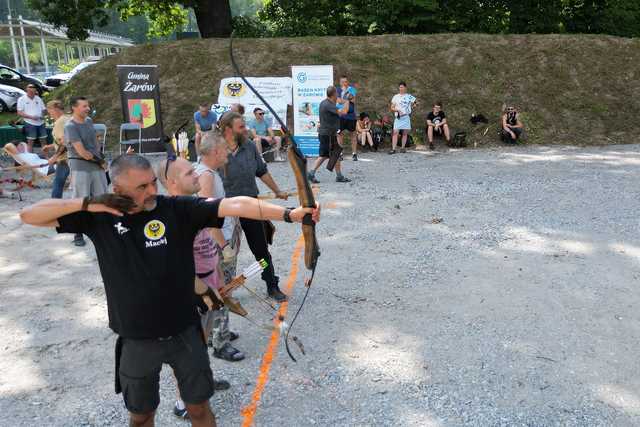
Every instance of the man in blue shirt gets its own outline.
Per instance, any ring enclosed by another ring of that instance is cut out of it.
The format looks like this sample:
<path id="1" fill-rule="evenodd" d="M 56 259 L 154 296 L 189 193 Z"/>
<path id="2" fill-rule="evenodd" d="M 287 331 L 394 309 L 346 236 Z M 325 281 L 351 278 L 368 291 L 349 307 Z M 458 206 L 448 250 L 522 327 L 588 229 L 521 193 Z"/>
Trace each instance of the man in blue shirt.
<path id="1" fill-rule="evenodd" d="M 217 122 L 217 116 L 215 112 L 211 111 L 211 104 L 207 103 L 201 103 L 198 110 L 194 114 L 194 122 L 196 131 L 195 142 L 196 148 L 196 152 L 200 152 L 199 151 L 200 142 L 202 137 L 202 132 L 211 131 Z"/>
<path id="2" fill-rule="evenodd" d="M 338 142 L 340 146 L 343 146 L 343 131 L 349 131 L 351 140 L 352 150 L 352 160 L 357 161 L 357 138 L 356 125 L 357 119 L 355 106 L 355 102 L 357 90 L 352 86 L 349 85 L 348 78 L 344 75 L 340 77 L 340 85 L 338 88 L 338 97 L 336 106 L 339 111 L 342 107 L 342 104 L 349 100 L 349 108 L 348 113 L 340 117 L 340 129 L 337 136 Z"/>
<path id="3" fill-rule="evenodd" d="M 270 119 L 265 119 L 265 113 L 261 108 L 257 107 L 253 111 L 255 118 L 246 123 L 250 133 L 250 137 L 252 138 L 259 153 L 262 154 L 264 150 L 275 150 L 274 160 L 278 161 L 282 160 L 280 155 L 281 139 L 279 136 L 275 136 L 272 127 L 272 123 Z"/>

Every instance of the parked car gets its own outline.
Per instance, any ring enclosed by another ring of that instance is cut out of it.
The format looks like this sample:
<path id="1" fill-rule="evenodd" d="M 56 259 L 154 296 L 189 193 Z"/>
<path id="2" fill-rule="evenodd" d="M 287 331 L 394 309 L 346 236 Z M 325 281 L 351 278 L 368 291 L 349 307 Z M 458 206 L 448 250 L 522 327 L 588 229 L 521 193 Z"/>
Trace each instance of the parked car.
<path id="1" fill-rule="evenodd" d="M 45 92 L 49 91 L 49 87 L 45 86 L 42 81 L 34 77 L 29 77 L 10 67 L 0 64 L 0 84 L 16 87 L 25 90 L 27 85 L 31 83 L 35 85 L 40 96 Z"/>
<path id="2" fill-rule="evenodd" d="M 51 76 L 46 79 L 46 85 L 50 87 L 57 87 L 62 85 L 66 83 L 78 73 L 82 70 L 88 67 L 97 63 L 97 61 L 89 61 L 87 62 L 83 62 L 74 67 L 70 72 L 58 74 Z"/>
<path id="3" fill-rule="evenodd" d="M 11 111 L 16 111 L 17 103 L 18 99 L 26 92 L 19 88 L 12 86 L 0 84 L 0 113 Z"/>

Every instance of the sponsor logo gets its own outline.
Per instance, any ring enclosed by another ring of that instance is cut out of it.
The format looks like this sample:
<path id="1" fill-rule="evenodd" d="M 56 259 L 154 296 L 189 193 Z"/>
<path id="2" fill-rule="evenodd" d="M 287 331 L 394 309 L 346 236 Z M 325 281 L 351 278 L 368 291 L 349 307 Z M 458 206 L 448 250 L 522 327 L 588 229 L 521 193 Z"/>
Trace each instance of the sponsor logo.
<path id="1" fill-rule="evenodd" d="M 156 124 L 156 112 L 154 99 L 129 99 L 128 102 L 129 117 L 131 123 L 139 123 L 143 129 L 151 127 Z"/>
<path id="2" fill-rule="evenodd" d="M 230 82 L 224 86 L 223 90 L 225 97 L 242 97 L 245 93 L 246 90 L 244 84 L 241 82 Z"/>
<path id="3" fill-rule="evenodd" d="M 124 227 L 122 224 L 122 222 L 117 222 L 119 223 L 114 224 L 114 228 L 115 228 L 119 235 L 123 235 L 129 231 L 129 228 Z"/>
<path id="4" fill-rule="evenodd" d="M 306 72 L 299 72 L 296 77 L 297 81 L 301 83 L 305 83 L 307 80 L 307 76 Z"/>

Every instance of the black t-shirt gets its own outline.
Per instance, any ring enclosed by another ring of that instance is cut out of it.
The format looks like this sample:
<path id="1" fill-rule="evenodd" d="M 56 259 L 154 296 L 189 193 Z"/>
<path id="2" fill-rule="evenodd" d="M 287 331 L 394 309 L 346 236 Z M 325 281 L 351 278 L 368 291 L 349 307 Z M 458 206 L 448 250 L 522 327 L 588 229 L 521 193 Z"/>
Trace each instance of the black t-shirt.
<path id="1" fill-rule="evenodd" d="M 194 239 L 199 230 L 208 227 L 222 228 L 223 218 L 218 217 L 219 200 L 190 197 L 171 197 L 157 196 L 157 207 L 151 211 L 120 217 L 105 213 L 76 212 L 59 218 L 58 233 L 85 233 L 94 244 L 106 293 L 110 328 L 122 337 L 131 338 L 152 338 L 172 336 L 199 322 L 194 289 L 195 267 L 193 253 Z"/>
<path id="2" fill-rule="evenodd" d="M 439 111 L 437 115 L 436 115 L 432 112 L 429 113 L 426 120 L 430 121 L 435 125 L 437 125 L 441 123 L 446 117 L 444 111 Z"/>

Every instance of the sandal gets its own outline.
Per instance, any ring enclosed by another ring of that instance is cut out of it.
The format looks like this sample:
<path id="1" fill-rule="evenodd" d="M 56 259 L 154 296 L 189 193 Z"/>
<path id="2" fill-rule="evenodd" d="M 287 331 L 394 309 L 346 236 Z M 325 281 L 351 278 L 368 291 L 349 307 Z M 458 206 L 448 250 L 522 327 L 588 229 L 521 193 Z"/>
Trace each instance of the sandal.
<path id="1" fill-rule="evenodd" d="M 244 359 L 245 357 L 244 353 L 236 349 L 230 344 L 226 343 L 221 349 L 214 349 L 213 356 L 220 359 L 232 362 L 240 361 Z"/>

